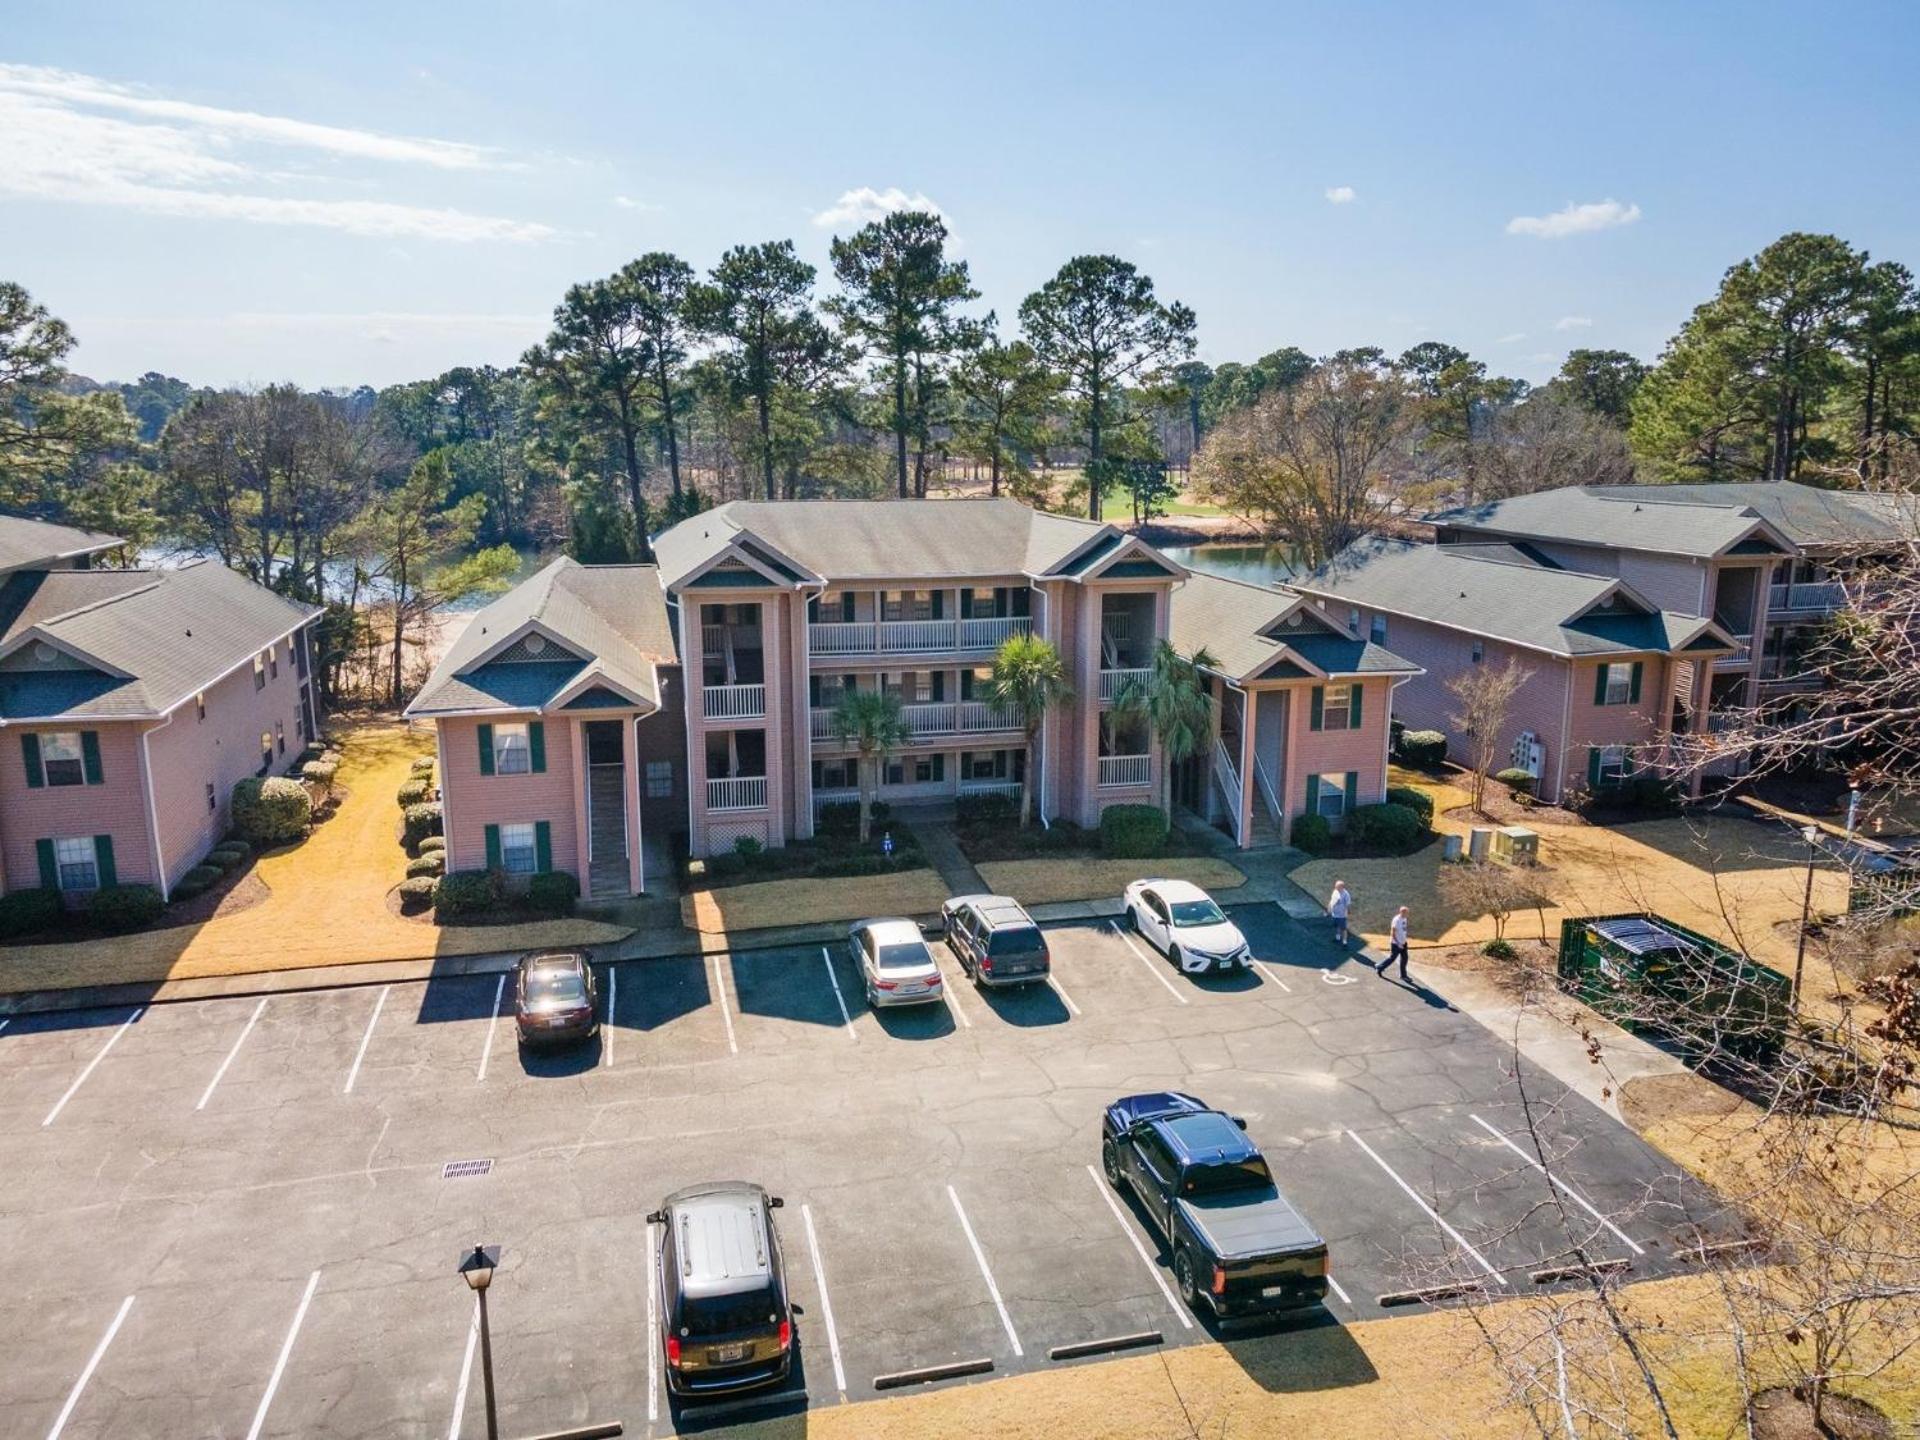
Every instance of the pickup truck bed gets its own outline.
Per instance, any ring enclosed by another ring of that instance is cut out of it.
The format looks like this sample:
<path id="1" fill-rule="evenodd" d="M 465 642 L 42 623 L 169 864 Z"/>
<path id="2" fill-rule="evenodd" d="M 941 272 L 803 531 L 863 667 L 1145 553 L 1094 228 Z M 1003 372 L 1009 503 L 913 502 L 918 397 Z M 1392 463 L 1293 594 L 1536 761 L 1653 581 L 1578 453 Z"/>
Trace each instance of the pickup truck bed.
<path id="1" fill-rule="evenodd" d="M 1235 1261 L 1322 1253 L 1325 1243 L 1277 1191 L 1270 1188 L 1264 1198 L 1255 1198 L 1254 1192 L 1238 1191 L 1177 1201 L 1188 1222 L 1221 1261 L 1231 1264 Z"/>

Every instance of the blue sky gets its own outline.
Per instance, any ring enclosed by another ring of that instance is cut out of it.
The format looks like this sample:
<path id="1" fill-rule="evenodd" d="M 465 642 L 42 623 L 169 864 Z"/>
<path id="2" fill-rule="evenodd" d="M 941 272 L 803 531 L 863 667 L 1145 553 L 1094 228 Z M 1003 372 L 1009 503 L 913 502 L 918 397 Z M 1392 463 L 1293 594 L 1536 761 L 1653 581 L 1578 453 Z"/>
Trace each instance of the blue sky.
<path id="1" fill-rule="evenodd" d="M 824 270 L 828 239 L 897 194 L 928 199 L 946 215 L 988 305 L 1009 322 L 1021 299 L 1071 254 L 1102 250 L 1130 258 L 1198 312 L 1203 359 L 1248 359 L 1287 343 L 1315 352 L 1444 338 L 1503 372 L 1540 380 L 1576 345 L 1626 348 L 1650 359 L 1728 265 L 1790 229 L 1824 230 L 1920 269 L 1920 100 L 1907 69 L 1920 37 L 1920 6 L 1858 3 L 1364 3 L 1212 5 L 570 3 L 95 4 L 17 6 L 0 36 L 0 276 L 21 281 L 80 334 L 75 368 L 103 379 L 159 369 L 202 383 L 390 384 L 462 363 L 509 363 L 534 339 L 565 286 L 662 247 L 705 269 L 728 244 L 789 236 Z"/>

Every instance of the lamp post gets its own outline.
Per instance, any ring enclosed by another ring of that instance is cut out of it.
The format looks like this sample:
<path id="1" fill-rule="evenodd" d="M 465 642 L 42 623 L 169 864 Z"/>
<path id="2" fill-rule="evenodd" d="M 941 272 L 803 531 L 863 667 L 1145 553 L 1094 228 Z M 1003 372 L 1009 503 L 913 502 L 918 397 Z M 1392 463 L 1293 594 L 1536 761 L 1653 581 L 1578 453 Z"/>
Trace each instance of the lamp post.
<path id="1" fill-rule="evenodd" d="M 1809 824 L 1802 827 L 1800 832 L 1808 847 L 1806 877 L 1803 898 L 1803 908 L 1799 932 L 1792 992 L 1792 1002 L 1796 1011 L 1800 999 L 1805 948 L 1810 919 L 1810 903 L 1818 841 L 1822 835 L 1819 827 Z"/>
<path id="2" fill-rule="evenodd" d="M 484 1397 L 488 1440 L 499 1440 L 487 1307 L 487 1291 L 500 1257 L 500 1247 L 476 1245 L 470 1252 L 463 1252 L 458 1271 L 477 1297 Z"/>

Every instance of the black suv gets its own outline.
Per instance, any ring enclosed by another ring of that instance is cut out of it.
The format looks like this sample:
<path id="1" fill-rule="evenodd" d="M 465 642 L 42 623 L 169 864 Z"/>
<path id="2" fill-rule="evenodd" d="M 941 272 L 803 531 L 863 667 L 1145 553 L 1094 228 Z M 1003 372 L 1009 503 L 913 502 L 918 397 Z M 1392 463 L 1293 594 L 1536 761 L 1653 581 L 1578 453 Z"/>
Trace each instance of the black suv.
<path id="1" fill-rule="evenodd" d="M 1015 899 L 1001 896 L 980 894 L 955 897 L 944 903 L 942 913 L 944 937 L 967 975 L 986 987 L 1020 986 L 1044 981 L 1050 972 L 1049 952 L 1043 932 Z"/>
<path id="2" fill-rule="evenodd" d="M 676 1191 L 647 1219 L 663 1228 L 657 1278 L 668 1389 L 677 1398 L 717 1394 L 776 1384 L 786 1379 L 791 1369 L 794 1332 L 781 1251 L 771 1214 L 783 1202 L 754 1183 L 713 1182 Z"/>

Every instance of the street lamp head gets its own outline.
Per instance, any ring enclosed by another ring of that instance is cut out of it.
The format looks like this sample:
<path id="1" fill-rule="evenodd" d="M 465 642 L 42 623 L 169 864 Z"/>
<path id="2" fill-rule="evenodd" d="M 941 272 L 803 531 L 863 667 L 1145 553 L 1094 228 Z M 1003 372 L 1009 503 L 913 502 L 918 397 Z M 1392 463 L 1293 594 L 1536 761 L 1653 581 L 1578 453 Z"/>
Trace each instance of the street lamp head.
<path id="1" fill-rule="evenodd" d="M 500 1257 L 500 1248 L 496 1246 L 477 1246 L 463 1253 L 457 1271 L 474 1291 L 485 1291 L 489 1286 Z"/>
<path id="2" fill-rule="evenodd" d="M 1801 828 L 1801 836 L 1810 847 L 1818 844 L 1822 834 L 1821 828 L 1813 824 L 1807 824 Z"/>

